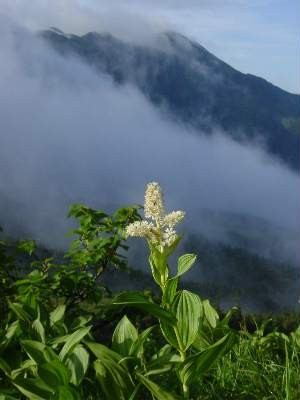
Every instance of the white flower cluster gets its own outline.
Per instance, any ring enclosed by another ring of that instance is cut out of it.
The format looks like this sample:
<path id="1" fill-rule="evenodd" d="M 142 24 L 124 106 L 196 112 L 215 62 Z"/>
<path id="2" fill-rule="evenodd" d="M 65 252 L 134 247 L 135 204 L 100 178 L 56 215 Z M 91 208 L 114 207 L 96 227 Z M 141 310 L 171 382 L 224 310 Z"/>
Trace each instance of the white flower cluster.
<path id="1" fill-rule="evenodd" d="M 182 221 L 185 215 L 185 212 L 183 211 L 173 211 L 165 216 L 163 219 L 163 226 L 173 227 L 177 224 Z"/>
<path id="2" fill-rule="evenodd" d="M 154 243 L 158 242 L 159 238 L 159 232 L 152 222 L 144 221 L 138 221 L 128 225 L 126 228 L 126 234 L 127 236 L 138 237 L 144 237 L 150 240 L 150 242 Z"/>
<path id="3" fill-rule="evenodd" d="M 150 182 L 147 186 L 145 193 L 144 212 L 146 218 L 149 218 L 157 222 L 160 222 L 164 213 L 164 205 L 163 196 L 161 188 L 159 184 L 155 182 Z"/>
<path id="4" fill-rule="evenodd" d="M 163 246 L 171 246 L 176 240 L 178 236 L 173 228 L 166 228 L 163 232 L 162 238 L 163 240 Z"/>
<path id="5" fill-rule="evenodd" d="M 146 218 L 150 219 L 155 222 L 141 221 L 135 222 L 127 226 L 126 231 L 127 236 L 144 237 L 148 239 L 152 243 L 160 243 L 163 247 L 170 246 L 175 242 L 178 236 L 174 228 L 176 224 L 182 221 L 185 215 L 185 211 L 174 211 L 166 215 L 164 206 L 163 195 L 160 185 L 156 182 L 152 182 L 147 185 L 145 194 L 144 213 Z"/>

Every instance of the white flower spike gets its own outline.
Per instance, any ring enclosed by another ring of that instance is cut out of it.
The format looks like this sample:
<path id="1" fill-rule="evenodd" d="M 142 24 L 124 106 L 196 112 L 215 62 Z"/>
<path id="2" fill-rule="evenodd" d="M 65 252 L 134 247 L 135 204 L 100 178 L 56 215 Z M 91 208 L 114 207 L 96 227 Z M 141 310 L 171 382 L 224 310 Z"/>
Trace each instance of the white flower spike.
<path id="1" fill-rule="evenodd" d="M 170 246 L 177 240 L 178 236 L 174 228 L 176 224 L 182 221 L 185 215 L 185 211 L 173 211 L 169 214 L 165 214 L 163 195 L 160 185 L 156 182 L 152 182 L 147 185 L 145 194 L 144 213 L 146 218 L 155 222 L 147 222 L 146 220 L 135 222 L 127 226 L 126 231 L 127 236 L 144 237 L 154 244 L 159 244 L 162 248 Z"/>
<path id="2" fill-rule="evenodd" d="M 160 185 L 156 182 L 152 182 L 147 185 L 147 186 L 145 194 L 144 211 L 145 217 L 148 218 L 152 219 L 159 223 L 163 217 L 164 213 L 164 204 L 162 191 Z"/>

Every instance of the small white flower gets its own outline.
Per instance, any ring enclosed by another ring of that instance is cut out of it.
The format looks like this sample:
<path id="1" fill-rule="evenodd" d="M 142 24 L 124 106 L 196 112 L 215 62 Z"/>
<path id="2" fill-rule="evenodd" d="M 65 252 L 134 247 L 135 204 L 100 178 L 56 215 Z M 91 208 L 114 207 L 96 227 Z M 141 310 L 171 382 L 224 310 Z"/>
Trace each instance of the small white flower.
<path id="1" fill-rule="evenodd" d="M 153 224 L 146 221 L 138 221 L 128 225 L 126 228 L 126 232 L 127 236 L 144 237 L 149 233 Z"/>
<path id="2" fill-rule="evenodd" d="M 167 246 L 171 246 L 176 240 L 178 236 L 177 237 L 176 231 L 172 228 L 167 228 L 163 233 L 163 241 L 162 243 L 164 247 Z"/>
<path id="3" fill-rule="evenodd" d="M 153 223 L 145 221 L 138 221 L 128 225 L 126 228 L 126 234 L 128 238 L 128 236 L 135 237 L 143 237 L 149 239 L 152 243 L 156 243 L 158 240 L 159 232 L 157 232 L 157 228 L 154 227 Z"/>
<path id="4" fill-rule="evenodd" d="M 163 226 L 173 227 L 177 224 L 182 221 L 185 215 L 185 212 L 183 211 L 174 211 L 168 214 L 164 217 L 162 222 Z"/>
<path id="5" fill-rule="evenodd" d="M 164 213 L 164 205 L 163 196 L 161 188 L 159 184 L 155 182 L 150 182 L 147 186 L 145 194 L 144 211 L 145 216 L 146 218 L 150 218 L 154 220 L 159 224 L 163 217 Z"/>
<path id="6" fill-rule="evenodd" d="M 149 222 L 145 220 L 141 221 L 135 222 L 127 226 L 126 231 L 127 236 L 141 237 L 145 238 L 154 244 L 160 244 L 161 248 L 170 246 L 177 240 L 178 236 L 174 228 L 175 225 L 182 221 L 185 215 L 185 211 L 174 211 L 166 215 L 165 214 L 163 195 L 160 185 L 156 182 L 152 182 L 147 185 L 145 194 L 144 213 L 146 218 L 153 220 L 155 222 Z"/>

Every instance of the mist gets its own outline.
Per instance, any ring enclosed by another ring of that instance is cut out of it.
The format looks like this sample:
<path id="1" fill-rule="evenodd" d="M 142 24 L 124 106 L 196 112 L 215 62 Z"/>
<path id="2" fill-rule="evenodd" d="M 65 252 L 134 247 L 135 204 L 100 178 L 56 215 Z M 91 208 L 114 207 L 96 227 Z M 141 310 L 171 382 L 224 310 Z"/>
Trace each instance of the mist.
<path id="1" fill-rule="evenodd" d="M 118 87 L 108 75 L 95 72 L 91 67 L 74 57 L 63 58 L 27 29 L 6 18 L 0 18 L 0 110 L 1 132 L 0 161 L 0 223 L 7 233 L 29 235 L 48 247 L 63 248 L 66 243 L 64 236 L 70 225 L 66 218 L 69 204 L 82 202 L 92 207 L 112 210 L 117 207 L 142 202 L 145 185 L 150 181 L 158 181 L 163 186 L 168 210 L 183 209 L 187 212 L 185 228 L 217 240 L 229 240 L 216 215 L 227 213 L 258 218 L 271 224 L 281 242 L 281 248 L 285 258 L 296 262 L 298 255 L 298 241 L 300 209 L 298 184 L 299 176 L 277 161 L 269 157 L 259 145 L 242 145 L 231 140 L 215 126 L 213 136 L 201 135 L 169 120 L 163 111 L 156 108 L 135 88 L 129 84 Z"/>

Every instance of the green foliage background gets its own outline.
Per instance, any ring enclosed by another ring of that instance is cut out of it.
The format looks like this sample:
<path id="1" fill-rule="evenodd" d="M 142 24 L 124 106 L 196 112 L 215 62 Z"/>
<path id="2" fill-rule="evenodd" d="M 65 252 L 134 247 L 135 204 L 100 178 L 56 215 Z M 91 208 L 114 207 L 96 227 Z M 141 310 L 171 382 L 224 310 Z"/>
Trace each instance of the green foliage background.
<path id="1" fill-rule="evenodd" d="M 6 239 L 0 241 L 0 400 L 25 399 L 137 399 L 270 399 L 291 400 L 300 398 L 300 328 L 297 314 L 272 321 L 267 319 L 257 320 L 243 317 L 238 309 L 233 308 L 225 315 L 214 308 L 209 301 L 179 286 L 180 277 L 189 270 L 196 260 L 195 254 L 184 254 L 178 258 L 176 275 L 171 276 L 167 259 L 179 242 L 161 252 L 149 242 L 151 272 L 161 294 L 150 291 L 113 293 L 101 282 L 102 274 L 112 268 L 127 269 L 127 262 L 124 253 L 127 249 L 124 230 L 128 224 L 141 219 L 138 206 L 119 209 L 112 215 L 80 205 L 73 205 L 68 216 L 77 219 L 78 227 L 70 233 L 76 237 L 62 260 L 37 248 L 33 240 L 24 240 L 17 243 Z"/>

